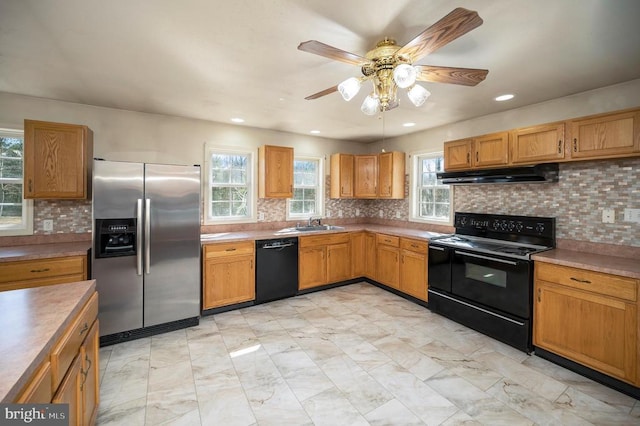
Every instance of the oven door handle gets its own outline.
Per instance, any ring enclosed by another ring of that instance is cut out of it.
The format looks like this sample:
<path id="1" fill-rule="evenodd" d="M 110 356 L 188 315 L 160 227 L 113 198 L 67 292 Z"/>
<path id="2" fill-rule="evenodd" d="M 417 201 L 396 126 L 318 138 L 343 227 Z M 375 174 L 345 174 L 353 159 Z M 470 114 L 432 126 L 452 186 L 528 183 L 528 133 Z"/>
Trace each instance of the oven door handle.
<path id="1" fill-rule="evenodd" d="M 511 265 L 516 266 L 517 262 L 500 259 L 494 258 L 492 257 L 475 254 L 465 252 L 461 252 L 456 250 L 455 253 L 460 255 L 465 256 L 483 259 Z"/>
<path id="2" fill-rule="evenodd" d="M 445 251 L 446 249 L 441 247 L 435 246 L 430 245 L 429 248 L 430 249 L 432 249 L 440 251 Z"/>

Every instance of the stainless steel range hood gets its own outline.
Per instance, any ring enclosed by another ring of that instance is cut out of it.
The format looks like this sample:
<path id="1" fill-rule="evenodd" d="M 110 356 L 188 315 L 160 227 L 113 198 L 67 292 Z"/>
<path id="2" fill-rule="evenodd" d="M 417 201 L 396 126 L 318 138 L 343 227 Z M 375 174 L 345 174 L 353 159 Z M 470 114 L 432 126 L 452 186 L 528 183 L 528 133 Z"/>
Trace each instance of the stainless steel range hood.
<path id="1" fill-rule="evenodd" d="M 454 172 L 445 172 L 437 173 L 437 178 L 442 184 L 455 185 L 485 184 L 496 183 L 538 183 L 557 182 L 559 168 L 557 162 L 552 164 L 542 164 L 533 166 L 513 167 L 509 168 L 473 170 Z"/>

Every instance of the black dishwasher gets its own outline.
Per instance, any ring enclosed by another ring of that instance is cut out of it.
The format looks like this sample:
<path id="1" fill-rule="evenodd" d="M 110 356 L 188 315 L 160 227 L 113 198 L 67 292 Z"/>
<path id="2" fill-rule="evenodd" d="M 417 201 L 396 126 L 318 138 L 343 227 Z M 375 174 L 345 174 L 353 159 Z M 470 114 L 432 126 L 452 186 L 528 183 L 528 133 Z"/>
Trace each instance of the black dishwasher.
<path id="1" fill-rule="evenodd" d="M 263 303 L 296 295 L 298 290 L 298 237 L 280 239 L 256 240 L 256 298 L 255 303 Z"/>

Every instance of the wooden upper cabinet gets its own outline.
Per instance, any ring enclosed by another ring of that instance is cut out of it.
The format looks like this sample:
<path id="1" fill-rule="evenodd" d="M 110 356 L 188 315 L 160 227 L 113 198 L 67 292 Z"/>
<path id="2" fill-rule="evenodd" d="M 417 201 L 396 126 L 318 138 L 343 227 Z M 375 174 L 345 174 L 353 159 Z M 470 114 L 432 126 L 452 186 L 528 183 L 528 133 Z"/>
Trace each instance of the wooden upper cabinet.
<path id="1" fill-rule="evenodd" d="M 461 140 L 452 141 L 444 143 L 444 169 L 447 171 L 461 170 L 470 169 L 473 165 L 472 161 L 473 143 L 473 139 L 463 139 Z"/>
<path id="2" fill-rule="evenodd" d="M 294 153 L 293 148 L 267 145 L 259 147 L 258 163 L 259 175 L 259 198 L 289 198 L 293 197 L 293 171 Z"/>
<path id="3" fill-rule="evenodd" d="M 91 169 L 93 151 L 93 133 L 87 126 L 61 123 L 57 123 L 29 120 L 24 120 L 24 197 L 28 199 L 85 199 L 90 197 Z"/>
<path id="4" fill-rule="evenodd" d="M 357 155 L 354 160 L 355 172 L 355 186 L 354 193 L 356 198 L 377 198 L 377 166 L 378 156 L 374 154 L 372 155 Z"/>
<path id="5" fill-rule="evenodd" d="M 623 157 L 640 153 L 640 110 L 593 116 L 568 121 L 571 155 L 572 159 L 608 158 Z"/>
<path id="6" fill-rule="evenodd" d="M 565 159 L 565 122 L 547 124 L 514 130 L 511 133 L 510 143 L 511 151 L 511 162 L 514 164 L 536 164 L 540 163 L 561 161 Z"/>
<path id="7" fill-rule="evenodd" d="M 354 155 L 348 154 L 335 153 L 331 155 L 330 176 L 330 198 L 352 198 L 354 195 Z"/>
<path id="8" fill-rule="evenodd" d="M 509 164 L 509 145 L 508 132 L 502 132 L 481 136 L 474 138 L 474 152 L 472 161 L 475 168 L 501 167 Z"/>
<path id="9" fill-rule="evenodd" d="M 378 155 L 378 198 L 401 199 L 405 198 L 405 154 L 402 152 L 387 152 Z"/>

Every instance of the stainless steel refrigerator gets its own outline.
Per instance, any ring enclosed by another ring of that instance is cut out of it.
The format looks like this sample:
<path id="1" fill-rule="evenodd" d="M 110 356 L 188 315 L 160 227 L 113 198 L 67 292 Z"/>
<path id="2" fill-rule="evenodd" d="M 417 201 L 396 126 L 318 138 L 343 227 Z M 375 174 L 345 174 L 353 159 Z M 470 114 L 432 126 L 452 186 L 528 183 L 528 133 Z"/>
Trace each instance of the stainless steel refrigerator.
<path id="1" fill-rule="evenodd" d="M 99 296 L 99 312 L 101 344 L 108 344 L 198 324 L 200 311 L 200 166 L 187 166 L 95 160 L 93 170 L 93 222 L 92 277 L 96 279 Z"/>

